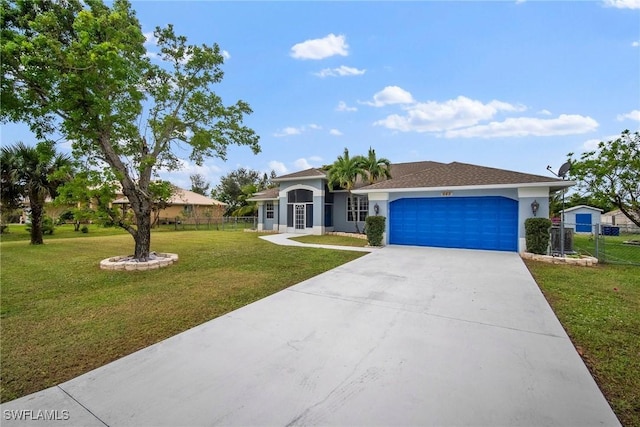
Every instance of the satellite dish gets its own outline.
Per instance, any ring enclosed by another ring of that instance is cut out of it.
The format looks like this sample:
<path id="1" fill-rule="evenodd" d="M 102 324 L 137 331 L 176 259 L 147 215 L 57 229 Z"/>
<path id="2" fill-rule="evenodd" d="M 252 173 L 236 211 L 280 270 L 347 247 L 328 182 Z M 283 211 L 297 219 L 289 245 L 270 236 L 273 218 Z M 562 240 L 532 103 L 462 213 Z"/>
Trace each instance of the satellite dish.
<path id="1" fill-rule="evenodd" d="M 571 168 L 571 163 L 568 161 L 562 165 L 559 170 L 557 175 L 561 178 L 564 178 Z"/>

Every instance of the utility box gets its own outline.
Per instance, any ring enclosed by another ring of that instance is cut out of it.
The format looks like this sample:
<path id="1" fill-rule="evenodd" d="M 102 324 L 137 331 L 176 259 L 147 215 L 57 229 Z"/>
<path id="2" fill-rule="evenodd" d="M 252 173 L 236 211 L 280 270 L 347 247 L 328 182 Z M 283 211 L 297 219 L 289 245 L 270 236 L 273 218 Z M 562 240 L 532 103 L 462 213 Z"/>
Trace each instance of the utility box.
<path id="1" fill-rule="evenodd" d="M 551 250 L 552 254 L 557 254 L 561 253 L 561 226 L 553 226 L 551 229 Z M 565 227 L 564 230 L 564 253 L 567 254 L 575 253 L 573 244 L 574 240 L 574 229 Z"/>

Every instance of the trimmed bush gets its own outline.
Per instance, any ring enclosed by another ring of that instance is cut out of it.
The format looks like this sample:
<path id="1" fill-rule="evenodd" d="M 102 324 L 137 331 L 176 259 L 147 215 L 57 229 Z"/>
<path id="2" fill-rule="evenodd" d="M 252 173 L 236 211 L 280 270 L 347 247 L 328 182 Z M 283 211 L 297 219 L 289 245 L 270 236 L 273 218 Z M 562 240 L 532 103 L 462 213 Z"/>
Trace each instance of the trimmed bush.
<path id="1" fill-rule="evenodd" d="M 381 246 L 383 234 L 385 230 L 385 223 L 386 217 L 382 216 L 368 216 L 366 219 L 366 229 L 367 239 L 370 246 Z"/>
<path id="2" fill-rule="evenodd" d="M 89 230 L 87 226 L 86 225 L 81 228 L 81 232 L 86 234 L 87 232 L 88 234 Z"/>
<path id="3" fill-rule="evenodd" d="M 548 218 L 529 218 L 525 220 L 526 243 L 527 251 L 532 253 L 546 255 L 550 237 L 549 230 L 553 224 Z"/>

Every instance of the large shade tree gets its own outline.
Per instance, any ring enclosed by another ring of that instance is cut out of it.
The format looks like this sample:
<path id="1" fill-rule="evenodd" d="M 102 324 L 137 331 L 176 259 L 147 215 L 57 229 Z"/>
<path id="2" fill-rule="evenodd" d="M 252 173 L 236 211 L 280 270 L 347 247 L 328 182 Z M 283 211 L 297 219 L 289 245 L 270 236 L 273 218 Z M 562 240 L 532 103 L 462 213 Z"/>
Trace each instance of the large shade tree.
<path id="1" fill-rule="evenodd" d="M 583 153 L 577 160 L 571 152 L 568 156 L 571 163 L 570 178 L 577 181 L 578 188 L 595 200 L 599 200 L 602 205 L 612 205 L 616 207 L 635 224 L 640 227 L 640 133 L 624 130 L 618 138 L 605 142 L 600 142 L 596 150 Z"/>
<path id="2" fill-rule="evenodd" d="M 345 147 L 343 155 L 339 156 L 333 164 L 328 167 L 327 172 L 327 184 L 330 190 L 336 188 L 342 188 L 348 192 L 348 197 L 350 201 L 349 205 L 349 209 L 355 225 L 356 232 L 360 234 L 355 208 L 356 201 L 352 194 L 358 178 L 365 180 L 367 179 L 367 172 L 363 165 L 363 156 L 358 156 L 350 157 L 348 149 Z"/>
<path id="3" fill-rule="evenodd" d="M 20 142 L 14 145 L 2 147 L 0 158 L 2 174 L 1 184 L 1 201 L 3 206 L 16 207 L 27 201 L 29 202 L 31 221 L 30 235 L 31 245 L 43 244 L 43 230 L 42 225 L 46 198 L 55 198 L 59 187 L 71 179 L 71 172 L 72 162 L 70 157 L 56 152 L 52 143 L 43 142 L 32 147 Z"/>
<path id="4" fill-rule="evenodd" d="M 135 240 L 135 259 L 147 260 L 150 249 L 151 215 L 154 199 L 149 187 L 159 169 L 172 170 L 180 168 L 182 152 L 198 165 L 211 155 L 225 160 L 229 144 L 249 146 L 255 154 L 260 151 L 259 138 L 253 130 L 243 124 L 244 116 L 253 112 L 245 101 L 226 106 L 212 88 L 223 79 L 223 57 L 218 45 L 189 45 L 185 37 L 176 35 L 171 25 L 153 31 L 158 53 L 150 54 L 145 47 L 146 40 L 130 3 L 125 0 L 114 0 L 109 7 L 98 0 L 35 1 L 23 0 L 12 2 L 0 0 L 2 30 L 0 39 L 2 56 L 1 119 L 26 122 L 40 139 L 55 134 L 72 142 L 74 156 L 82 159 L 86 167 L 106 173 L 102 183 L 112 184 L 111 176 L 117 180 L 134 213 L 134 223 L 115 217 L 116 224 L 127 230 Z"/>
<path id="5" fill-rule="evenodd" d="M 226 215 L 235 215 L 234 212 L 246 212 L 240 208 L 244 208 L 250 204 L 246 199 L 249 198 L 247 191 L 260 191 L 268 187 L 268 177 L 262 174 L 258 171 L 241 167 L 221 177 L 219 184 L 212 190 L 212 198 L 223 202 L 227 204 Z M 254 210 L 248 209 L 249 214 Z"/>

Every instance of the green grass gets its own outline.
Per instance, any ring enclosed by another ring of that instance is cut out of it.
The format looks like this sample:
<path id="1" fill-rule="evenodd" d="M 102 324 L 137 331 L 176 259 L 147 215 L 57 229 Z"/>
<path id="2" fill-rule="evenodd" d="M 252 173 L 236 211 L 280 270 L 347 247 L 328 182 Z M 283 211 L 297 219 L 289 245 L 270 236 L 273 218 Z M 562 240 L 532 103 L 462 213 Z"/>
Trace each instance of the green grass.
<path id="1" fill-rule="evenodd" d="M 289 239 L 304 243 L 331 245 L 346 246 L 363 247 L 368 244 L 367 240 L 363 239 L 345 236 L 331 235 L 308 235 L 306 236 L 302 236 Z"/>
<path id="2" fill-rule="evenodd" d="M 625 234 L 618 236 L 603 236 L 599 243 L 600 247 L 598 248 L 601 253 L 601 260 L 603 252 L 605 262 L 616 263 L 628 263 L 640 265 L 640 246 L 636 245 L 627 245 L 623 243 L 624 241 L 635 240 L 640 240 L 640 235 L 636 234 Z M 574 250 L 580 253 L 595 256 L 596 252 L 596 241 L 591 235 L 585 234 L 574 234 Z M 604 240 L 604 248 L 602 245 L 602 240 Z"/>
<path id="3" fill-rule="evenodd" d="M 640 426 L 640 268 L 636 266 L 615 265 L 607 264 L 591 268 L 526 261 L 528 267 L 557 316 L 575 345 L 622 424 L 628 426 Z"/>
<path id="4" fill-rule="evenodd" d="M 80 231 L 74 231 L 74 226 L 71 224 L 63 224 L 65 225 L 56 226 L 52 235 L 44 234 L 43 239 L 45 242 L 49 240 L 71 238 L 84 238 L 100 236 L 123 235 L 129 236 L 128 232 L 121 228 L 117 227 L 104 227 L 99 225 L 93 224 L 86 225 L 88 229 L 88 233 L 83 233 Z M 23 241 L 30 242 L 30 234 L 25 230 L 26 225 L 13 224 L 9 224 L 7 230 L 2 234 L 0 234 L 0 242 L 6 242 Z"/>
<path id="5" fill-rule="evenodd" d="M 45 245 L 31 246 L 26 239 L 0 243 L 0 318 L 2 333 L 0 337 L 0 401 L 7 401 L 52 386 L 283 289 L 287 287 L 361 256 L 358 252 L 278 246 L 262 240 L 254 233 L 212 231 L 158 232 L 152 234 L 152 251 L 179 253 L 180 262 L 167 268 L 142 272 L 120 272 L 99 270 L 99 261 L 110 256 L 126 254 L 133 252 L 133 240 L 128 234 L 110 235 L 90 234 L 64 238 L 63 231 L 45 240 Z"/>

